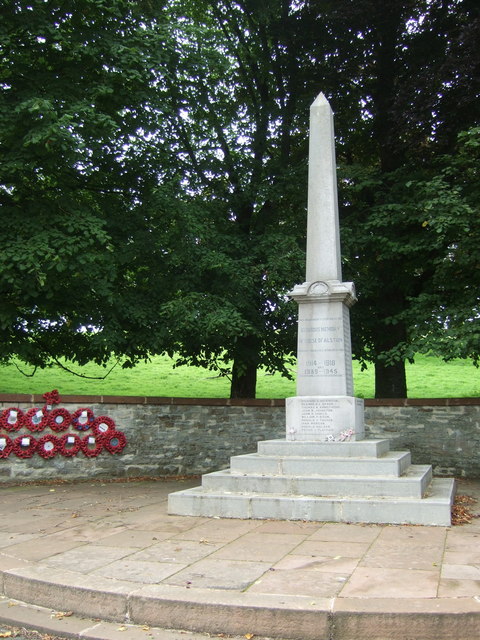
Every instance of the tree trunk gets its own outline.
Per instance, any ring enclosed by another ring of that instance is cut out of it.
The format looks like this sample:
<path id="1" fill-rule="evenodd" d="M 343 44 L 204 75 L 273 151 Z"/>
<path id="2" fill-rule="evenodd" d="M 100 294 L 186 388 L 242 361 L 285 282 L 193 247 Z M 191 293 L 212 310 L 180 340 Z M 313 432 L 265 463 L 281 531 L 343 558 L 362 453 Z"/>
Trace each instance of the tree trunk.
<path id="1" fill-rule="evenodd" d="M 407 389 L 405 367 L 405 361 L 400 361 L 392 365 L 388 366 L 380 362 L 375 362 L 375 398 L 407 398 Z"/>
<path id="2" fill-rule="evenodd" d="M 255 398 L 256 392 L 257 370 L 256 364 L 240 362 L 236 360 L 233 365 L 230 398 Z"/>
<path id="3" fill-rule="evenodd" d="M 256 394 L 256 389 L 257 373 L 259 358 L 260 344 L 257 336 L 244 336 L 239 338 L 236 347 L 236 352 L 233 359 L 231 389 L 230 398 L 255 398 Z"/>
<path id="4" fill-rule="evenodd" d="M 404 323 L 400 319 L 396 323 L 388 324 L 381 322 L 377 325 L 375 345 L 378 356 L 375 361 L 375 398 L 407 398 L 407 390 L 405 366 L 405 359 L 400 359 L 390 364 L 386 364 L 381 354 L 397 350 L 399 346 L 404 345 L 408 343 L 407 331 Z M 402 291 L 386 284 L 381 288 L 385 293 L 383 302 L 379 299 L 378 307 L 384 317 L 393 318 L 401 313 L 405 306 Z M 394 269 L 386 269 L 386 273 L 395 273 Z"/>

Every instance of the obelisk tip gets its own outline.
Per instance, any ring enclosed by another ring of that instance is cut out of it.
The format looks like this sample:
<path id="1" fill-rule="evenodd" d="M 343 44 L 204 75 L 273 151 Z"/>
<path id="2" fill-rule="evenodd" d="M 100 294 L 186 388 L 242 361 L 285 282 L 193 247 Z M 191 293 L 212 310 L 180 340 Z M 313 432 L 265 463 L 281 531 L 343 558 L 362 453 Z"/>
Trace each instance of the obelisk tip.
<path id="1" fill-rule="evenodd" d="M 330 106 L 328 101 L 323 93 L 324 92 L 321 92 L 314 101 L 311 106 L 314 107 L 318 107 L 327 105 Z"/>

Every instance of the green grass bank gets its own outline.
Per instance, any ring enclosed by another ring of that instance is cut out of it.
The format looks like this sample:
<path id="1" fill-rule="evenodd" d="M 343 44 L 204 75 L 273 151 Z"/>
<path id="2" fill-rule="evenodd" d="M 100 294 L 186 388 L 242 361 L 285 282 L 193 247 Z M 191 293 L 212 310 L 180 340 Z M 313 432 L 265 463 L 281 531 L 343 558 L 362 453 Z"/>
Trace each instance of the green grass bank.
<path id="1" fill-rule="evenodd" d="M 77 373 L 90 378 L 76 376 L 57 367 L 42 370 L 38 369 L 32 377 L 24 376 L 15 365 L 0 366 L 0 393 L 17 393 L 38 394 L 56 388 L 63 395 L 87 395 L 150 396 L 214 398 L 228 398 L 230 385 L 227 378 L 217 377 L 214 373 L 202 368 L 182 366 L 174 369 L 171 358 L 158 356 L 147 363 L 141 363 L 132 369 L 123 369 L 119 366 L 115 367 L 106 378 L 100 380 L 109 370 L 93 364 L 82 367 L 69 363 L 69 367 Z M 413 365 L 407 363 L 408 396 L 412 398 L 480 397 L 480 371 L 469 360 L 457 360 L 447 363 L 435 357 L 422 355 L 417 357 Z M 279 375 L 270 375 L 260 372 L 258 377 L 257 398 L 282 398 L 295 395 L 295 382 L 287 380 Z M 374 398 L 374 371 L 372 366 L 365 371 L 361 371 L 359 364 L 354 361 L 355 396 L 367 398 Z M 21 366 L 23 373 L 32 374 L 34 368 Z"/>

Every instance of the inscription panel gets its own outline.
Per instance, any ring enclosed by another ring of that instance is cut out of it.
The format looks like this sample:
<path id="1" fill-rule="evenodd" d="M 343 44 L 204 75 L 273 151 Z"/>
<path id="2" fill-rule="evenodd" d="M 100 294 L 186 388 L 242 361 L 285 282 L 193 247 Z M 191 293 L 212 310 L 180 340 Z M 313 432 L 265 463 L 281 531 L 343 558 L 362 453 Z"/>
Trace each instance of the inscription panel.
<path id="1" fill-rule="evenodd" d="M 316 437 L 327 436 L 331 434 L 334 423 L 334 412 L 340 408 L 340 404 L 339 400 L 322 400 L 315 398 L 306 398 L 301 402 L 300 413 L 300 420 L 301 430 L 304 435 L 311 435 Z"/>
<path id="2" fill-rule="evenodd" d="M 298 358 L 297 371 L 297 391 L 299 395 L 353 395 L 353 382 L 351 362 L 351 352 L 348 308 L 341 303 L 327 304 L 301 304 L 299 310 L 297 354 Z"/>
<path id="3" fill-rule="evenodd" d="M 286 410 L 287 440 L 320 441 L 324 442 L 333 441 L 345 441 L 355 439 L 360 439 L 364 438 L 363 403 L 362 399 L 347 396 L 329 397 L 308 396 L 286 398 Z"/>

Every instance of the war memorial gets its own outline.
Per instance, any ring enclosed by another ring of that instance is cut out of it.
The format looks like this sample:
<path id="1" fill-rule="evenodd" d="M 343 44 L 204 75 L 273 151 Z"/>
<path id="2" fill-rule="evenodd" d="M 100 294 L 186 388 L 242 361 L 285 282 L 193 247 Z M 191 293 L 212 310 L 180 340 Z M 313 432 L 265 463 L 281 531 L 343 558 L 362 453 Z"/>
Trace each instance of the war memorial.
<path id="1" fill-rule="evenodd" d="M 169 512 L 173 514 L 236 518 L 385 523 L 402 523 L 449 526 L 455 489 L 454 479 L 433 478 L 431 465 L 412 465 L 410 451 L 390 451 L 389 440 L 364 440 L 364 400 L 354 397 L 350 329 L 350 309 L 356 301 L 354 283 L 342 281 L 333 113 L 324 95 L 320 94 L 311 106 L 310 117 L 306 281 L 294 287 L 290 295 L 298 303 L 297 396 L 286 399 L 286 436 L 284 440 L 259 441 L 257 452 L 232 457 L 230 468 L 202 476 L 202 486 L 171 494 L 169 498 Z"/>

